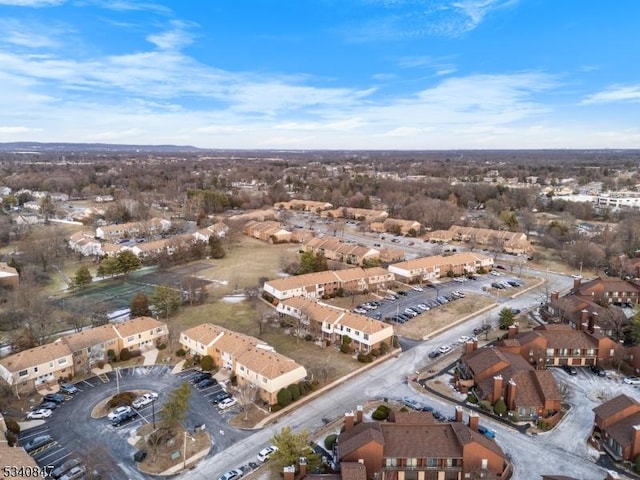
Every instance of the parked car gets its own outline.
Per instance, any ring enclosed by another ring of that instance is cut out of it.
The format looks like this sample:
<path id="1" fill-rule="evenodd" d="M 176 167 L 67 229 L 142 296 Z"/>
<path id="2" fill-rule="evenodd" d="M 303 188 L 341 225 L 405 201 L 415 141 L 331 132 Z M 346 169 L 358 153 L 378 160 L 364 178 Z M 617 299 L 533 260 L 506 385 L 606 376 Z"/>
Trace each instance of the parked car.
<path id="1" fill-rule="evenodd" d="M 45 409 L 54 410 L 57 408 L 58 404 L 54 402 L 48 401 L 44 401 L 37 406 L 33 408 L 33 410 L 40 409 Z"/>
<path id="2" fill-rule="evenodd" d="M 563 364 L 562 367 L 563 370 L 570 375 L 577 375 L 578 372 L 576 368 L 575 367 L 568 364 Z"/>
<path id="3" fill-rule="evenodd" d="M 120 415 L 111 420 L 111 424 L 116 427 L 121 426 L 121 425 L 130 421 L 137 417 L 138 417 L 139 414 L 135 411 L 134 410 L 130 410 L 130 411 L 123 413 Z"/>
<path id="4" fill-rule="evenodd" d="M 443 345 L 438 349 L 441 354 L 445 354 L 450 352 L 453 349 L 448 345 Z"/>
<path id="5" fill-rule="evenodd" d="M 51 417 L 52 413 L 53 413 L 52 410 L 48 409 L 41 408 L 29 412 L 26 417 L 28 419 L 43 419 Z"/>
<path id="6" fill-rule="evenodd" d="M 474 336 L 490 330 L 491 329 L 491 325 L 487 324 L 484 324 L 479 327 L 473 329 Z"/>
<path id="7" fill-rule="evenodd" d="M 432 351 L 428 354 L 429 358 L 433 358 L 431 359 L 437 358 L 441 353 L 437 350 L 433 350 L 435 351 Z"/>
<path id="8" fill-rule="evenodd" d="M 488 438 L 493 439 L 495 439 L 495 431 L 489 429 L 479 424 L 478 429 L 478 433 L 480 433 Z"/>
<path id="9" fill-rule="evenodd" d="M 220 402 L 226 399 L 231 397 L 231 395 L 226 392 L 223 391 L 216 394 L 211 398 L 211 402 L 214 404 L 218 404 Z"/>
<path id="10" fill-rule="evenodd" d="M 631 376 L 623 379 L 623 382 L 630 385 L 640 385 L 640 379 L 639 377 Z"/>
<path id="11" fill-rule="evenodd" d="M 230 397 L 223 400 L 218 403 L 218 408 L 222 410 L 225 410 L 231 408 L 239 403 L 237 401 L 234 397 Z"/>
<path id="12" fill-rule="evenodd" d="M 57 479 L 61 477 L 65 473 L 75 467 L 77 467 L 83 464 L 82 460 L 78 458 L 73 458 L 66 461 L 61 465 L 53 470 L 50 475 L 53 479 Z"/>
<path id="13" fill-rule="evenodd" d="M 122 406 L 118 407 L 112 411 L 108 414 L 107 418 L 111 421 L 123 414 L 131 412 L 132 410 L 130 406 L 126 405 L 127 406 Z"/>
<path id="14" fill-rule="evenodd" d="M 410 398 L 404 398 L 403 401 L 404 405 L 409 408 L 420 411 L 423 407 L 423 405 L 419 402 Z"/>
<path id="15" fill-rule="evenodd" d="M 521 309 L 515 308 L 511 308 L 511 312 L 514 314 L 518 314 L 521 313 Z"/>
<path id="16" fill-rule="evenodd" d="M 604 377 L 606 376 L 606 372 L 602 367 L 598 365 L 592 364 L 591 366 L 590 364 L 590 369 L 594 374 L 598 376 Z"/>
<path id="17" fill-rule="evenodd" d="M 471 338 L 471 337 L 464 335 L 462 335 L 458 340 L 459 343 L 465 343 L 472 339 Z"/>
<path id="18" fill-rule="evenodd" d="M 494 271 L 493 270 L 489 273 L 493 276 L 499 276 L 502 274 L 498 273 L 500 272 Z"/>
<path id="19" fill-rule="evenodd" d="M 204 380 L 212 378 L 212 374 L 209 372 L 201 372 L 197 374 L 191 379 L 191 381 L 194 385 L 199 383 Z"/>
<path id="20" fill-rule="evenodd" d="M 378 312 L 377 312 L 373 314 L 372 317 L 373 318 L 377 320 L 381 320 L 382 318 L 382 314 Z"/>
<path id="21" fill-rule="evenodd" d="M 60 480 L 76 480 L 81 478 L 85 476 L 86 470 L 83 465 L 72 467 L 72 468 L 60 477 Z"/>
<path id="22" fill-rule="evenodd" d="M 274 452 L 278 450 L 278 447 L 277 447 L 273 445 L 264 448 L 258 453 L 257 458 L 259 462 L 264 462 L 268 460 Z"/>
<path id="23" fill-rule="evenodd" d="M 80 392 L 80 391 L 75 385 L 66 383 L 64 383 L 59 386 L 59 391 L 65 394 L 73 395 Z"/>
<path id="24" fill-rule="evenodd" d="M 419 286 L 414 286 L 411 288 L 415 291 L 422 292 L 423 290 L 423 288 Z"/>
<path id="25" fill-rule="evenodd" d="M 212 378 L 208 378 L 210 379 L 205 379 L 200 382 L 196 385 L 197 388 L 201 390 L 202 389 L 208 388 L 218 383 L 217 380 L 216 380 Z"/>
<path id="26" fill-rule="evenodd" d="M 145 394 L 133 401 L 132 405 L 133 407 L 138 409 L 142 408 L 147 405 L 151 404 L 153 402 L 158 398 L 158 394 L 154 392 L 150 392 Z"/>
<path id="27" fill-rule="evenodd" d="M 147 457 L 147 453 L 146 450 L 139 450 L 134 453 L 133 458 L 135 462 L 141 462 Z"/>
<path id="28" fill-rule="evenodd" d="M 51 394 L 47 394 L 43 397 L 43 401 L 49 402 L 53 402 L 57 404 L 63 403 L 65 400 L 65 396 L 61 394 L 57 393 L 53 393 Z"/>
<path id="29" fill-rule="evenodd" d="M 26 452 L 30 453 L 41 448 L 54 442 L 53 438 L 49 434 L 44 434 L 35 437 L 24 445 L 23 447 Z"/>
<path id="30" fill-rule="evenodd" d="M 221 476 L 217 479 L 220 480 L 236 480 L 242 477 L 243 473 L 240 469 L 233 469 L 226 472 Z"/>

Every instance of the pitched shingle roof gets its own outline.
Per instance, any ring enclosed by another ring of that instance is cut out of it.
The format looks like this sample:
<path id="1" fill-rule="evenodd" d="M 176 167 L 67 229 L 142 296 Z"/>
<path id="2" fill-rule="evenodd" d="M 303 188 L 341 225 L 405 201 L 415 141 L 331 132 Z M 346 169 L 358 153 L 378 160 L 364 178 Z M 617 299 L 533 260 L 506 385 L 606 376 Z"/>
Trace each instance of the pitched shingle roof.
<path id="1" fill-rule="evenodd" d="M 79 352 L 87 348 L 97 345 L 105 343 L 110 340 L 115 340 L 119 338 L 113 325 L 109 324 L 81 331 L 81 332 L 65 336 L 62 340 L 67 344 L 72 352 Z"/>
<path id="2" fill-rule="evenodd" d="M 17 372 L 35 366 L 49 362 L 71 355 L 71 349 L 63 342 L 59 340 L 54 342 L 43 345 L 14 354 L 0 359 L 0 365 L 3 365 L 9 372 Z"/>
<path id="3" fill-rule="evenodd" d="M 338 457 L 343 458 L 362 446 L 372 442 L 382 445 L 385 445 L 385 440 L 382 434 L 381 425 L 376 422 L 364 422 L 356 425 L 348 431 L 340 434 L 338 444 Z"/>
<path id="4" fill-rule="evenodd" d="M 601 419 L 606 419 L 614 415 L 627 408 L 634 406 L 636 407 L 637 411 L 640 411 L 640 404 L 625 394 L 621 394 L 593 409 L 594 414 Z"/>
<path id="5" fill-rule="evenodd" d="M 161 327 L 166 327 L 166 324 L 148 316 L 142 316 L 120 323 L 114 325 L 114 327 L 120 336 L 123 338 L 136 334 L 144 332 Z"/>

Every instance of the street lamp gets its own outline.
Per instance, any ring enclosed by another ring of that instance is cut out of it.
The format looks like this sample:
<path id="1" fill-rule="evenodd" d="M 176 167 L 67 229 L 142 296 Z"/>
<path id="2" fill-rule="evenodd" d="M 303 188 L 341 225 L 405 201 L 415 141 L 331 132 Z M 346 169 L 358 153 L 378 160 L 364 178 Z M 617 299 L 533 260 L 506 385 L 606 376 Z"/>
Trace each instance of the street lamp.
<path id="1" fill-rule="evenodd" d="M 187 460 L 186 453 L 187 441 L 187 437 L 188 437 L 193 441 L 191 442 L 195 442 L 195 438 L 190 435 L 189 436 L 185 428 L 184 434 L 183 453 L 183 470 L 187 469 L 186 468 Z"/>

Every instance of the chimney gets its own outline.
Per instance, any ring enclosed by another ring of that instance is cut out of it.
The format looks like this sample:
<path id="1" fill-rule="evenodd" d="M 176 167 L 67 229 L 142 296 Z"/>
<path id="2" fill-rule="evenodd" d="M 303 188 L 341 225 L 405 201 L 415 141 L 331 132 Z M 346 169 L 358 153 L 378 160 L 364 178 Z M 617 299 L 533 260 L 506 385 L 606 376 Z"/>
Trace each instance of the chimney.
<path id="1" fill-rule="evenodd" d="M 633 435 L 631 453 L 631 457 L 634 458 L 639 454 L 640 454 L 640 425 L 634 425 L 633 428 Z"/>
<path id="2" fill-rule="evenodd" d="M 345 431 L 348 431 L 352 429 L 354 425 L 354 415 L 353 411 L 349 412 L 345 412 L 345 418 L 344 422 L 345 426 Z"/>
<path id="3" fill-rule="evenodd" d="M 493 390 L 491 403 L 493 403 L 497 401 L 501 396 L 502 398 L 503 384 L 503 380 L 502 376 L 498 375 L 493 377 Z"/>
<path id="4" fill-rule="evenodd" d="M 455 411 L 455 422 L 463 423 L 463 411 L 462 407 L 458 406 L 456 406 Z"/>
<path id="5" fill-rule="evenodd" d="M 580 277 L 578 278 L 574 278 L 573 283 L 573 290 L 576 290 L 580 287 L 581 283 L 581 279 Z"/>
<path id="6" fill-rule="evenodd" d="M 307 472 L 307 461 L 306 457 L 300 457 L 299 460 L 299 478 L 303 480 L 306 476 Z"/>
<path id="7" fill-rule="evenodd" d="M 577 330 L 581 330 L 583 329 L 582 325 L 588 323 L 589 317 L 589 312 L 585 309 L 584 309 L 580 312 L 580 316 L 579 323 L 576 327 Z"/>
<path id="8" fill-rule="evenodd" d="M 557 291 L 555 291 L 551 293 L 551 297 L 550 298 L 551 302 L 557 302 L 559 298 L 559 292 Z"/>
<path id="9" fill-rule="evenodd" d="M 469 425 L 468 425 L 470 429 L 477 432 L 478 431 L 479 421 L 479 415 L 473 413 L 469 415 Z"/>
<path id="10" fill-rule="evenodd" d="M 596 312 L 592 312 L 590 319 L 589 317 L 588 326 L 588 331 L 593 334 L 595 331 L 596 327 L 600 327 L 598 325 L 598 313 Z"/>
<path id="11" fill-rule="evenodd" d="M 466 342 L 465 347 L 465 354 L 470 354 L 477 349 L 477 340 L 470 340 Z"/>
<path id="12" fill-rule="evenodd" d="M 510 379 L 507 385 L 507 390 L 506 401 L 507 409 L 510 411 L 516 411 L 516 384 L 513 379 Z"/>
<path id="13" fill-rule="evenodd" d="M 519 330 L 519 325 L 518 323 L 514 323 L 508 327 L 508 337 L 506 337 L 510 339 L 513 338 L 518 334 Z"/>
<path id="14" fill-rule="evenodd" d="M 296 466 L 293 465 L 289 466 L 285 466 L 283 470 L 283 480 L 295 480 L 295 467 Z"/>
<path id="15" fill-rule="evenodd" d="M 362 405 L 358 405 L 356 408 L 356 423 L 358 424 L 363 422 L 363 407 Z"/>

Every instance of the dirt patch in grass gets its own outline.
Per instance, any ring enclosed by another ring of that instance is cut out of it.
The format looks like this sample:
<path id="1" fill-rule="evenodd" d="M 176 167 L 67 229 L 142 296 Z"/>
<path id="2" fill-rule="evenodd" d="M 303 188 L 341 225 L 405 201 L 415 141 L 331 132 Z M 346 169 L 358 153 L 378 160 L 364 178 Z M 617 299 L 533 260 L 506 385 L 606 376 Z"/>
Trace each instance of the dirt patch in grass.
<path id="1" fill-rule="evenodd" d="M 250 404 L 252 405 L 247 406 L 247 411 L 245 412 L 242 411 L 232 418 L 229 422 L 230 425 L 239 428 L 252 428 L 259 422 L 265 418 L 269 415 L 268 411 L 257 407 L 255 404 Z"/>
<path id="2" fill-rule="evenodd" d="M 145 473 L 155 475 L 160 474 L 173 467 L 183 465 L 185 460 L 184 456 L 186 444 L 186 460 L 200 452 L 210 449 L 211 445 L 211 436 L 205 431 L 199 429 L 192 433 L 188 431 L 185 443 L 185 429 L 181 426 L 173 427 L 167 439 L 154 446 L 150 445 L 146 439 L 153 431 L 153 424 L 148 424 L 140 427 L 137 432 L 138 439 L 134 446 L 139 450 L 146 450 L 148 454 L 144 461 L 137 464 L 139 470 Z M 191 468 L 195 465 L 189 462 L 186 468 Z"/>
<path id="3" fill-rule="evenodd" d="M 494 299 L 481 295 L 467 294 L 466 297 L 444 305 L 421 314 L 402 325 L 395 326 L 395 330 L 397 334 L 410 339 L 421 340 L 435 332 L 459 322 L 461 318 L 472 314 L 494 303 Z"/>

